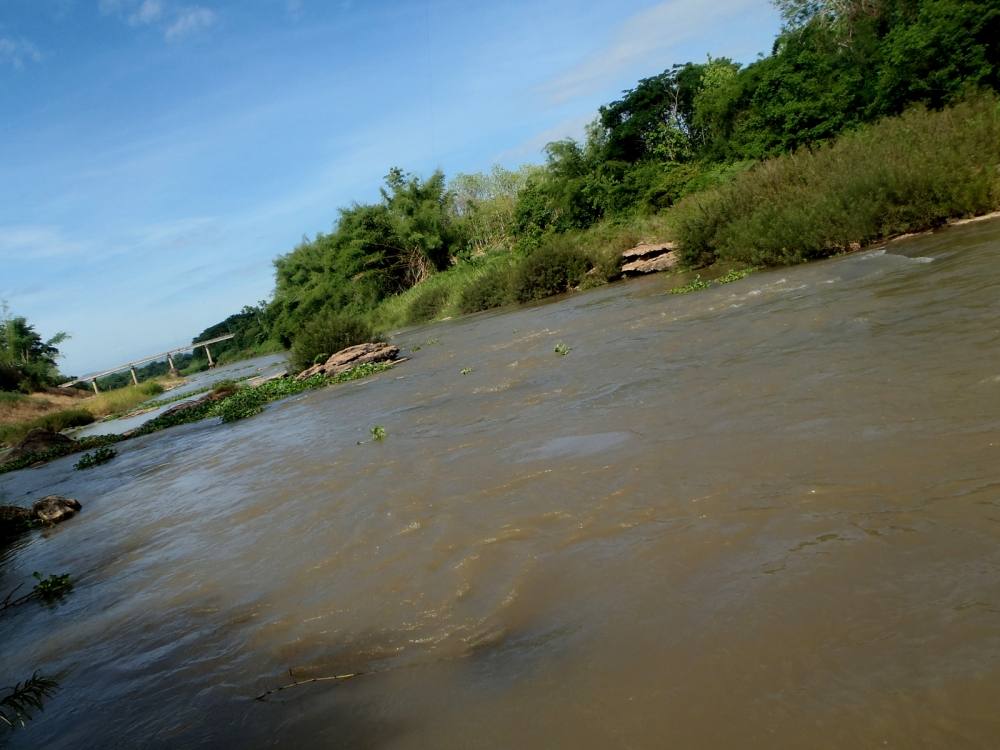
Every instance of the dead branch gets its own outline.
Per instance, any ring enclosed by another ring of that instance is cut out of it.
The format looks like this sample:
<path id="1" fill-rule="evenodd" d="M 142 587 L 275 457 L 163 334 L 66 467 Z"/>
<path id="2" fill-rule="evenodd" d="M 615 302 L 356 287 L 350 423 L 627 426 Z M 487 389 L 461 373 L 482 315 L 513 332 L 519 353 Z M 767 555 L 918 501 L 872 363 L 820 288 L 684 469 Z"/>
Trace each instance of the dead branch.
<path id="1" fill-rule="evenodd" d="M 342 682 L 362 676 L 366 673 L 360 672 L 338 675 L 317 677 L 303 680 L 296 680 L 290 668 L 289 675 L 293 682 L 265 691 L 254 698 L 258 701 L 266 701 L 268 696 L 282 691 L 300 686 L 314 683 L 331 681 Z"/>

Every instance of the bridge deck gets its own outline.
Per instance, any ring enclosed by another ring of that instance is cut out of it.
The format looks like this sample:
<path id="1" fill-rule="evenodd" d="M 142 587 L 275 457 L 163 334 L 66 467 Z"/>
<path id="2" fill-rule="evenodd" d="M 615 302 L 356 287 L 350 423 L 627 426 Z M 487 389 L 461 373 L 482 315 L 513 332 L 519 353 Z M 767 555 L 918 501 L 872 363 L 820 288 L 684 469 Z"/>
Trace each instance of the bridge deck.
<path id="1" fill-rule="evenodd" d="M 213 339 L 196 342 L 189 345 L 177 348 L 130 362 L 126 364 L 104 371 L 87 375 L 65 383 L 60 384 L 60 388 L 67 388 L 79 383 L 92 382 L 101 377 L 125 370 L 131 369 L 138 365 L 162 359 L 174 354 L 180 353 L 234 338 L 236 334 L 228 334 Z"/>

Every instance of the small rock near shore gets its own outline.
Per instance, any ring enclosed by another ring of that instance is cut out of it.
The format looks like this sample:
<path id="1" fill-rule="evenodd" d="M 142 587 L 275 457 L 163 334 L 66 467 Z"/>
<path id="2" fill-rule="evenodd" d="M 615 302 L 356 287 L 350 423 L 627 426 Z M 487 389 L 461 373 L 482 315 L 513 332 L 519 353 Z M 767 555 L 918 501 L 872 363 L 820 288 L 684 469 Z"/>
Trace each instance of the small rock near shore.
<path id="1" fill-rule="evenodd" d="M 6 455 L 6 460 L 16 460 L 32 454 L 43 453 L 54 448 L 59 448 L 72 445 L 76 442 L 67 436 L 45 428 L 34 428 Z"/>
<path id="2" fill-rule="evenodd" d="M 51 525 L 63 521 L 78 512 L 82 507 L 78 500 L 58 495 L 49 495 L 35 502 L 30 509 L 17 506 L 0 506 L 0 536 L 15 534 L 29 528 L 32 522 L 40 522 Z"/>

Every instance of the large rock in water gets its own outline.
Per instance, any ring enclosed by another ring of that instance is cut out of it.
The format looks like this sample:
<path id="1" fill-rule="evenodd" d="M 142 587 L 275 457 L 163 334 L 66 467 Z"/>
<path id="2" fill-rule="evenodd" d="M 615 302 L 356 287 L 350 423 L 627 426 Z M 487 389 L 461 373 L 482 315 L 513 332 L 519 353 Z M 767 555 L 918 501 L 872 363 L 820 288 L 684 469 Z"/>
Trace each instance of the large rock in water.
<path id="1" fill-rule="evenodd" d="M 325 362 L 308 368 L 297 375 L 296 380 L 303 380 L 318 374 L 329 376 L 334 376 L 362 364 L 396 360 L 399 354 L 399 347 L 381 342 L 361 344 L 344 349 L 330 356 Z"/>
<path id="2" fill-rule="evenodd" d="M 57 495 L 49 495 L 35 502 L 31 509 L 15 506 L 0 506 L 0 536 L 14 534 L 26 530 L 34 522 L 49 524 L 57 523 L 75 514 L 83 506 L 75 499 Z"/>
<path id="3" fill-rule="evenodd" d="M 64 448 L 74 445 L 75 441 L 69 437 L 45 428 L 34 428 L 21 440 L 5 458 L 7 461 L 19 459 L 32 454 L 44 453 L 55 448 Z"/>

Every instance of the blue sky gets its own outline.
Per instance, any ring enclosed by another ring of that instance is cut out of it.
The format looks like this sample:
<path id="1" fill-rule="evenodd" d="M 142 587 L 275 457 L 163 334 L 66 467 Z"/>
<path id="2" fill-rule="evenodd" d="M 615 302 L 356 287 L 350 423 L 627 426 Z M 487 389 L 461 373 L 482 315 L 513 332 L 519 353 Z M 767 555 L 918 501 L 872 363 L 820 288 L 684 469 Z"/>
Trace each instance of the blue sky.
<path id="1" fill-rule="evenodd" d="M 63 372 L 83 374 L 190 341 L 200 330 L 272 292 L 272 260 L 308 236 L 331 229 L 337 207 L 376 198 L 382 177 L 393 164 L 422 175 L 441 167 L 449 175 L 540 161 L 546 141 L 580 134 L 597 109 L 640 79 L 679 62 L 724 55 L 746 63 L 769 50 L 780 21 L 767 0 L 622 0 L 618 2 L 417 0 L 0 0 L 0 297 L 47 336 L 64 329 L 73 336 L 64 346 Z"/>

